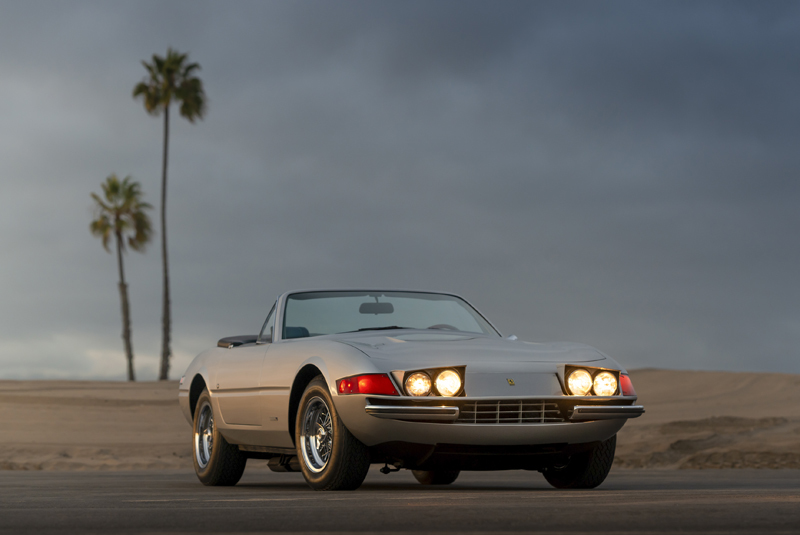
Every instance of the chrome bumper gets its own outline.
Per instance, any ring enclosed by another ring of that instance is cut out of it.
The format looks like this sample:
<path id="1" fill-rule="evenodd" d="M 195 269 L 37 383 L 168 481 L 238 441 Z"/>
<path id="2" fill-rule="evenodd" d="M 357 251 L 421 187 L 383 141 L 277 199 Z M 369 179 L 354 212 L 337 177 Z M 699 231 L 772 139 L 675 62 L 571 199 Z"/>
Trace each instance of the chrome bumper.
<path id="1" fill-rule="evenodd" d="M 434 399 L 419 401 L 386 396 L 379 397 L 356 394 L 338 396 L 335 400 L 340 418 L 351 433 L 360 441 L 369 447 L 394 442 L 407 442 L 426 445 L 447 444 L 459 444 L 479 446 L 545 445 L 558 443 L 579 444 L 606 440 L 618 432 L 626 422 L 625 418 L 572 421 L 569 418 L 575 405 L 588 405 L 599 401 L 609 403 L 609 399 L 573 399 L 565 400 L 563 396 L 536 397 L 536 401 L 572 401 L 563 410 L 561 422 L 512 423 L 489 421 L 472 422 L 462 408 L 454 404 L 470 399 L 447 400 L 441 403 Z M 628 400 L 620 399 L 613 405 L 621 405 Z M 510 400 L 518 405 L 519 399 L 514 398 Z"/>
<path id="2" fill-rule="evenodd" d="M 377 418 L 390 419 L 437 421 L 452 421 L 456 420 L 459 414 L 459 408 L 451 406 L 441 406 L 437 407 L 427 406 L 395 406 L 367 405 L 365 408 L 366 413 Z"/>
<path id="3" fill-rule="evenodd" d="M 635 418 L 640 416 L 645 412 L 644 407 L 640 405 L 606 406 L 596 406 L 575 406 L 570 419 L 572 421 L 599 420 L 627 418 Z"/>
<path id="4" fill-rule="evenodd" d="M 402 406 L 368 405 L 364 408 L 366 413 L 376 418 L 402 420 L 443 421 L 455 421 L 459 415 L 459 408 L 454 406 Z M 631 405 L 581 406 L 575 406 L 569 420 L 576 421 L 636 418 L 645 413 L 643 405 Z"/>

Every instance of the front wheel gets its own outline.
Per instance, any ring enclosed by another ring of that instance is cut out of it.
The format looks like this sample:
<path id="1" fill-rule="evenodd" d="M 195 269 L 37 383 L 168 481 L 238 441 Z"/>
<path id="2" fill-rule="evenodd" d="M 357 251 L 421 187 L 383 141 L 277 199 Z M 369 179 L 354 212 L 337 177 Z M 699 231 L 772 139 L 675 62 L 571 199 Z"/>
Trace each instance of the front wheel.
<path id="1" fill-rule="evenodd" d="M 458 477 L 461 471 L 457 470 L 437 470 L 433 471 L 411 470 L 414 476 L 420 484 L 427 485 L 447 485 L 453 483 Z"/>
<path id="2" fill-rule="evenodd" d="M 247 459 L 237 446 L 229 444 L 220 433 L 216 425 L 210 396 L 207 390 L 203 390 L 198 399 L 194 414 L 193 431 L 193 457 L 194 467 L 198 478 L 204 485 L 213 486 L 231 486 L 236 484 L 240 479 L 244 471 Z"/>
<path id="3" fill-rule="evenodd" d="M 369 467 L 369 453 L 367 447 L 353 436 L 340 420 L 323 376 L 317 376 L 308 385 L 300 401 L 295 428 L 295 441 L 302 472 L 308 484 L 316 490 L 353 490 L 358 488 L 366 477 Z"/>
<path id="4" fill-rule="evenodd" d="M 553 487 L 561 489 L 586 489 L 598 487 L 606 478 L 613 463 L 616 443 L 616 434 L 610 438 L 600 443 L 591 449 L 571 456 L 566 465 L 558 467 L 551 467 L 543 472 L 545 478 Z"/>

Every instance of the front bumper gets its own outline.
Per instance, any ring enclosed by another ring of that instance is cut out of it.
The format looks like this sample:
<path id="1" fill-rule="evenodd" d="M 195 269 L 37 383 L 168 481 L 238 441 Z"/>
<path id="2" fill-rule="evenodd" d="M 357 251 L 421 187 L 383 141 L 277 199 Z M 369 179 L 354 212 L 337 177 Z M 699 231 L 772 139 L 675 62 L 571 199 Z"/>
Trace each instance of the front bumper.
<path id="1" fill-rule="evenodd" d="M 385 419 L 427 421 L 455 421 L 459 415 L 459 407 L 433 406 L 403 406 L 371 405 L 365 406 L 365 412 L 373 417 Z"/>
<path id="2" fill-rule="evenodd" d="M 637 418 L 645 412 L 644 407 L 640 405 L 617 405 L 595 406 L 581 406 L 579 405 L 574 407 L 570 420 L 575 421 L 600 420 Z"/>
<path id="3" fill-rule="evenodd" d="M 629 418 L 641 416 L 644 409 L 634 404 L 637 398 L 618 396 L 608 398 L 553 396 L 520 399 L 504 398 L 437 398 L 411 399 L 407 397 L 348 395 L 335 398 L 337 410 L 343 422 L 355 437 L 368 446 L 400 441 L 431 445 L 442 444 L 458 444 L 479 446 L 514 445 L 577 444 L 606 440 L 615 434 Z"/>
<path id="4" fill-rule="evenodd" d="M 365 407 L 365 413 L 377 418 L 412 421 L 432 421 L 453 422 L 458 421 L 461 412 L 458 406 L 406 406 L 374 405 L 370 404 Z M 637 418 L 645 412 L 642 405 L 607 405 L 605 406 L 574 406 L 569 421 L 582 421 Z M 521 423 L 535 424 L 538 422 L 516 422 Z"/>

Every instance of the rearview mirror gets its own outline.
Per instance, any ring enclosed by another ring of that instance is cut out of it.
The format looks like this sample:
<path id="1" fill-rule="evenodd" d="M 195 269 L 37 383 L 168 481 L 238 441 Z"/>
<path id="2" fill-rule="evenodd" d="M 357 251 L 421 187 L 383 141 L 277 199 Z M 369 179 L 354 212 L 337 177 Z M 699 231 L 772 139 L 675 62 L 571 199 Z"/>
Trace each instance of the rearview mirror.
<path id="1" fill-rule="evenodd" d="M 394 312 L 393 306 L 391 303 L 371 302 L 361 303 L 359 310 L 360 314 L 390 314 Z"/>

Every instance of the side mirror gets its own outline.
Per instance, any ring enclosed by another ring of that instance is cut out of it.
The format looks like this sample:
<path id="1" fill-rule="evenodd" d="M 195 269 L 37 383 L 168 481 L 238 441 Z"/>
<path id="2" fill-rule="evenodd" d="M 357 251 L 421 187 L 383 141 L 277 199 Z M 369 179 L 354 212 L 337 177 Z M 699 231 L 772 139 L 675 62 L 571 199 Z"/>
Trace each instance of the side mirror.
<path id="1" fill-rule="evenodd" d="M 515 341 L 518 340 L 518 337 L 514 335 L 511 335 L 506 338 L 506 339 L 511 341 Z"/>

